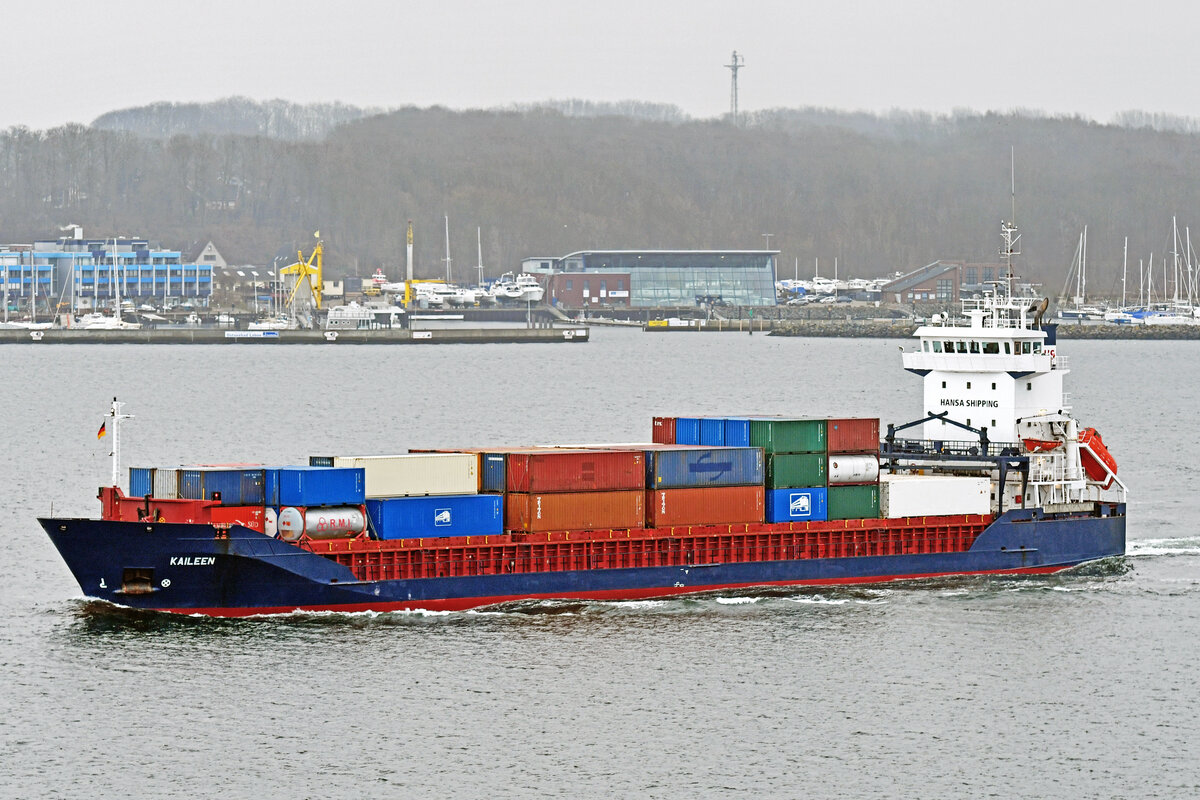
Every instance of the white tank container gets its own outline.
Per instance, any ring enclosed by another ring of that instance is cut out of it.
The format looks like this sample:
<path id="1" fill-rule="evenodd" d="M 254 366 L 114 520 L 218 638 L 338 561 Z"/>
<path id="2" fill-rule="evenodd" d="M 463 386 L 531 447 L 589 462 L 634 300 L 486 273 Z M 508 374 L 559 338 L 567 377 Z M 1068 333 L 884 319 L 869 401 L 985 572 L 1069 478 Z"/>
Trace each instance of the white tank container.
<path id="1" fill-rule="evenodd" d="M 827 478 L 829 485 L 846 484 L 860 484 L 876 482 L 879 478 L 879 463 L 877 455 L 834 455 L 828 457 L 828 467 Z"/>
<path id="2" fill-rule="evenodd" d="M 903 475 L 883 474 L 880 479 L 880 504 L 882 517 L 891 519 L 909 517 L 971 514 L 984 515 L 991 513 L 991 479 L 984 477 L 972 477 L 929 475 Z"/>
<path id="3" fill-rule="evenodd" d="M 347 507 L 328 507 L 310 508 L 288 507 L 281 509 L 276 522 L 279 538 L 291 542 L 298 541 L 303 534 L 313 539 L 326 539 L 349 538 L 362 533 L 366 528 L 366 516 L 360 508 L 349 506 Z"/>
<path id="4" fill-rule="evenodd" d="M 479 490 L 479 455 L 475 453 L 411 454 L 375 456 L 338 456 L 333 459 L 333 467 L 362 467 L 365 471 L 365 491 L 368 498 L 411 496 L 477 494 Z"/>

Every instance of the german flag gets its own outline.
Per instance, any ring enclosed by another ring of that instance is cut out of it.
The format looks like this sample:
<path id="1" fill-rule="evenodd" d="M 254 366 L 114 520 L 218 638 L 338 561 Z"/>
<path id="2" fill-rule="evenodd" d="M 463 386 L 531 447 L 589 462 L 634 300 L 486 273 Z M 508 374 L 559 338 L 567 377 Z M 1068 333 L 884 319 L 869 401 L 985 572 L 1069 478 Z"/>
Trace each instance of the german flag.
<path id="1" fill-rule="evenodd" d="M 102 422 L 102 423 L 97 432 L 97 439 L 102 439 L 106 434 L 106 420 Z"/>

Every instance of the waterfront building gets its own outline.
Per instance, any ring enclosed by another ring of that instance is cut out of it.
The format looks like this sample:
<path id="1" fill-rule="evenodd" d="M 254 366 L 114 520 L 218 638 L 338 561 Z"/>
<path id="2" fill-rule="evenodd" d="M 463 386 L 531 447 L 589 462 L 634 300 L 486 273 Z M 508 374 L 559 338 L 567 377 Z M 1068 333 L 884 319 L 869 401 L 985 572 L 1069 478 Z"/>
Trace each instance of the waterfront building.
<path id="1" fill-rule="evenodd" d="M 523 271 L 541 276 L 590 273 L 613 274 L 613 286 L 605 286 L 605 299 L 611 297 L 612 291 L 628 291 L 628 298 L 618 296 L 606 302 L 616 305 L 615 299 L 634 307 L 692 307 L 712 304 L 756 307 L 776 305 L 776 250 L 593 250 L 576 252 L 560 257 L 530 257 L 522 262 Z M 618 289 L 614 285 L 626 277 L 626 288 Z"/>
<path id="2" fill-rule="evenodd" d="M 168 306 L 183 304 L 206 305 L 212 293 L 213 268 L 210 264 L 186 263 L 180 251 L 162 249 L 141 238 L 85 239 L 77 226 L 72 236 L 26 244 L 0 244 L 0 288 L 11 310 L 28 309 L 34 302 L 39 309 L 52 309 L 58 303 L 69 303 L 79 310 L 111 306 L 119 294 L 122 301 Z"/>

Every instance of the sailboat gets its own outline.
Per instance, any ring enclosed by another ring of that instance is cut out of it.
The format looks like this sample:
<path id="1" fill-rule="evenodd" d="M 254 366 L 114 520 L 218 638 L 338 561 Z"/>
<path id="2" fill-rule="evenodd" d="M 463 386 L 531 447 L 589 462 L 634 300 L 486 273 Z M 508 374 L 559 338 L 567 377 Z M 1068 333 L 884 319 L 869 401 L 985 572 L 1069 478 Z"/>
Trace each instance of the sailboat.
<path id="1" fill-rule="evenodd" d="M 1085 226 L 1081 234 L 1064 289 L 1059 299 L 1060 305 L 1065 298 L 1072 278 L 1075 278 L 1076 285 L 1071 307 L 1060 307 L 1058 313 L 1059 319 L 1076 321 L 1095 320 L 1104 320 L 1106 309 L 1098 305 L 1090 305 L 1086 304 L 1087 274 L 1087 226 Z"/>

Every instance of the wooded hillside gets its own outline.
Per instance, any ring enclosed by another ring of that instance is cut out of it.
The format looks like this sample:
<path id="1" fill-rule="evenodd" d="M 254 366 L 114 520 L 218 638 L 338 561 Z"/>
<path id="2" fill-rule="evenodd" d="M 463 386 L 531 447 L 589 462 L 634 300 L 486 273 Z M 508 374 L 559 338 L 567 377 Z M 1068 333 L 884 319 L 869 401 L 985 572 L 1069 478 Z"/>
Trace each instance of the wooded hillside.
<path id="1" fill-rule="evenodd" d="M 1200 184 L 1193 178 L 1200 160 L 1200 134 L 1149 128 L 1155 120 L 1128 115 L 1123 126 L 1030 115 L 864 115 L 806 109 L 759 112 L 740 127 L 719 120 L 689 120 L 672 107 L 629 103 L 624 109 L 566 100 L 555 108 L 455 112 L 412 108 L 376 115 L 338 106 L 345 121 L 323 129 L 305 112 L 227 100 L 234 105 L 182 112 L 134 110 L 106 116 L 91 127 L 75 125 L 40 132 L 16 127 L 0 134 L 0 242 L 53 238 L 65 223 L 81 223 L 87 236 L 140 235 L 176 248 L 211 238 L 232 263 L 268 263 L 280 248 L 308 247 L 315 229 L 327 240 L 329 272 L 366 275 L 381 265 L 393 275 L 403 262 L 405 221 L 415 221 L 418 272 L 431 275 L 443 271 L 442 215 L 449 214 L 455 276 L 474 277 L 476 225 L 483 228 L 483 257 L 489 276 L 518 267 L 521 258 L 592 248 L 762 248 L 769 232 L 771 248 L 782 250 L 780 275 L 812 273 L 814 257 L 828 275 L 837 256 L 841 276 L 867 277 L 912 269 L 939 258 L 995 261 L 1000 220 L 1010 217 L 1009 148 L 1016 152 L 1017 219 L 1022 235 L 1022 271 L 1060 289 L 1081 229 L 1089 225 L 1089 285 L 1109 291 L 1119 279 L 1123 236 L 1130 236 L 1130 263 L 1169 251 L 1172 214 L 1185 226 L 1200 220 Z M 200 132 L 163 136 L 163 119 L 192 119 Z"/>

